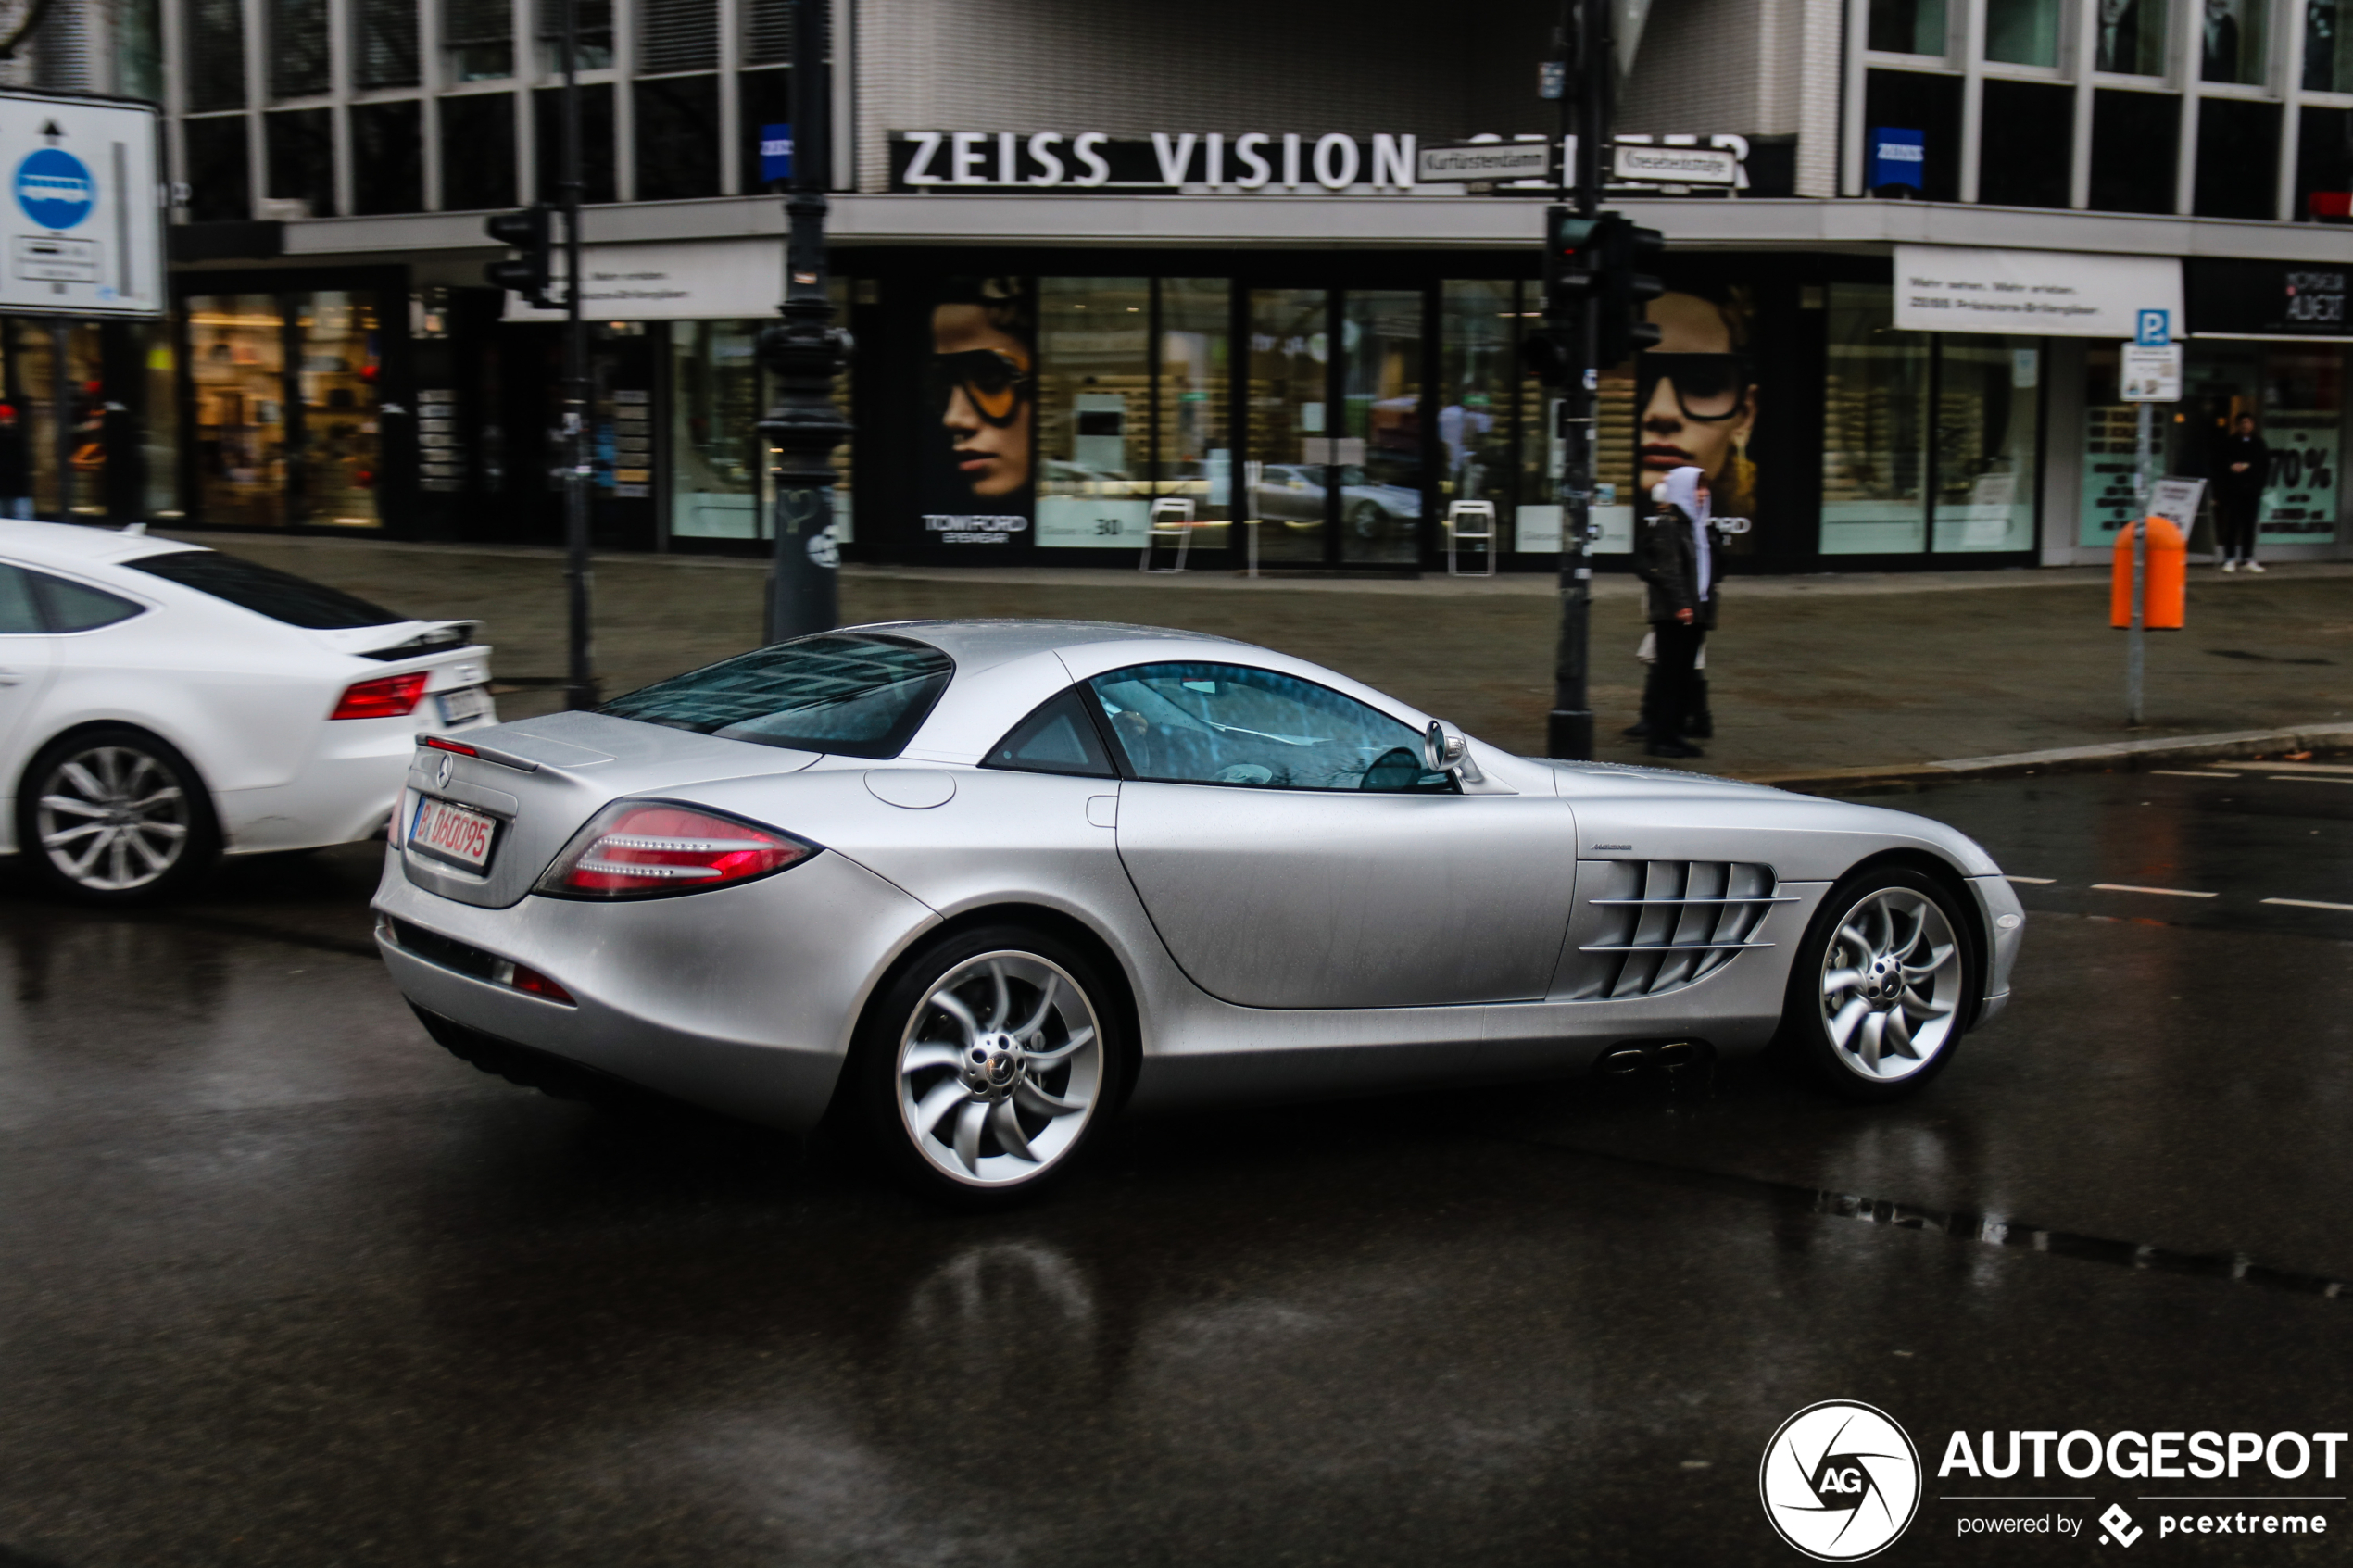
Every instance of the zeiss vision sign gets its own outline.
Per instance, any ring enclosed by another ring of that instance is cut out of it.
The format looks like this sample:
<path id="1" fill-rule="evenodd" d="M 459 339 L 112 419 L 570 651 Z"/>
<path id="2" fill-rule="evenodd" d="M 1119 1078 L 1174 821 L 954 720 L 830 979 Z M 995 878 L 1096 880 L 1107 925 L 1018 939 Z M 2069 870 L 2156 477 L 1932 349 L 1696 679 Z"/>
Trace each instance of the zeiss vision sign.
<path id="1" fill-rule="evenodd" d="M 0 167 L 9 182 L 0 209 L 5 215 L 5 270 L 0 271 L 0 311 L 81 316 L 160 316 L 164 311 L 162 217 L 156 110 L 143 105 L 0 91 Z"/>

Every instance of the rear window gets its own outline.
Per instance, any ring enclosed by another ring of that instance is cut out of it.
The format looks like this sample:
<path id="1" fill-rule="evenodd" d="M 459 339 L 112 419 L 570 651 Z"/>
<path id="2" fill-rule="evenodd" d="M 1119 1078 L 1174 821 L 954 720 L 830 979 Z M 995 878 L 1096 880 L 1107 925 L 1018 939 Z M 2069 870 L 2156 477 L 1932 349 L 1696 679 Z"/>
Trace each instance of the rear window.
<path id="1" fill-rule="evenodd" d="M 698 733 L 782 747 L 875 759 L 896 758 L 928 714 L 954 671 L 952 660 L 937 648 L 913 640 L 873 634 L 822 634 L 756 650 L 648 686 L 610 701 L 600 712 Z"/>
<path id="2" fill-rule="evenodd" d="M 205 593 L 283 623 L 308 629 L 348 629 L 400 623 L 410 619 L 350 595 L 241 558 L 202 549 L 153 556 L 123 563 L 131 568 Z"/>

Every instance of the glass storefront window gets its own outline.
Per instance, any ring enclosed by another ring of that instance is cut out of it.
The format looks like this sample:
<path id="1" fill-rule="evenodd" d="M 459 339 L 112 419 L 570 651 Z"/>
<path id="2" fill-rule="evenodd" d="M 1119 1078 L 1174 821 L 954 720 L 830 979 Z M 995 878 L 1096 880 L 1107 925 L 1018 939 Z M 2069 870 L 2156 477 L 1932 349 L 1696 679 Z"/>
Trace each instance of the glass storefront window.
<path id="1" fill-rule="evenodd" d="M 1342 332 L 1344 354 L 1344 424 L 1333 450 L 1344 558 L 1352 562 L 1409 564 L 1419 560 L 1422 508 L 1422 293 L 1418 290 L 1349 291 L 1345 295 Z"/>
<path id="2" fill-rule="evenodd" d="M 1252 290 L 1250 296 L 1247 372 L 1248 450 L 1243 516 L 1257 524 L 1259 559 L 1269 562 L 1315 563 L 1324 559 L 1327 470 L 1331 463 L 1334 431 L 1328 409 L 1330 346 L 1327 292 L 1318 288 Z"/>
<path id="3" fill-rule="evenodd" d="M 1945 335 L 1939 344 L 1934 551 L 1941 552 L 2022 551 L 2032 546 L 2041 373 L 2040 345 L 2029 338 Z"/>
<path id="4" fill-rule="evenodd" d="M 179 451 L 179 404 L 177 395 L 177 363 L 170 324 L 157 320 L 140 327 L 140 353 L 145 382 L 140 433 L 145 478 L 142 515 L 159 520 L 180 520 L 183 515 L 180 495 Z"/>
<path id="5" fill-rule="evenodd" d="M 379 417 L 381 348 L 374 295 L 369 292 L 324 291 L 293 295 L 300 358 L 299 393 L 302 409 L 300 521 L 341 527 L 373 528 L 381 524 L 377 489 L 382 474 Z"/>
<path id="6" fill-rule="evenodd" d="M 2095 69 L 2103 72 L 2145 76 L 2161 76 L 2165 73 L 2170 10 L 2169 0 L 2099 0 L 2095 44 Z"/>
<path id="7" fill-rule="evenodd" d="M 1233 512 L 1233 467 L 1227 404 L 1230 377 L 1230 284 L 1224 279 L 1164 279 L 1158 284 L 1160 354 L 1158 397 L 1158 467 L 1152 494 L 1191 500 L 1196 529 L 1194 544 L 1202 548 L 1226 546 Z"/>
<path id="8" fill-rule="evenodd" d="M 756 340 L 761 321 L 678 321 L 671 326 L 670 439 L 671 534 L 677 539 L 756 539 L 767 536 L 759 506 L 761 441 L 755 426 L 762 412 Z"/>
<path id="9" fill-rule="evenodd" d="M 2061 0 L 1986 0 L 1984 56 L 1987 60 L 2039 67 L 2052 67 L 2057 65 Z"/>
<path id="10" fill-rule="evenodd" d="M 2270 465 L 2259 516 L 2259 544 L 2327 545 L 2335 542 L 2340 497 L 2345 383 L 2343 350 L 2335 347 L 2278 347 L 2267 350 L 2259 430 L 2270 448 Z"/>
<path id="11" fill-rule="evenodd" d="M 275 295 L 257 294 L 194 296 L 187 303 L 191 381 L 193 384 L 196 483 L 204 521 L 215 524 L 277 527 L 285 522 L 285 412 L 283 405 L 283 325 Z"/>
<path id="12" fill-rule="evenodd" d="M 1827 290 L 1828 333 L 1820 554 L 1917 553 L 1924 544 L 1924 494 L 1926 480 L 1926 404 L 1931 346 L 1925 335 L 1897 332 L 1892 325 L 1893 289 L 1891 285 L 1832 283 Z"/>
<path id="13" fill-rule="evenodd" d="M 1463 546 L 1464 552 L 1514 548 L 1509 537 L 1515 493 L 1511 470 L 1513 383 L 1518 371 L 1514 359 L 1514 328 L 1517 313 L 1517 285 L 1509 281 L 1447 281 L 1441 290 L 1441 367 L 1436 433 L 1441 446 L 1438 499 L 1442 512 L 1455 501 L 1484 501 L 1495 507 L 1498 537 L 1491 546 Z"/>
<path id="14" fill-rule="evenodd" d="M 1151 282 L 1146 279 L 1046 278 L 1038 281 L 1038 362 L 1036 374 L 1037 448 L 1040 463 L 1034 538 L 1039 547 L 1140 547 L 1146 540 L 1151 485 Z"/>
<path id="15" fill-rule="evenodd" d="M 2267 75 L 2266 0 L 2204 0 L 2200 36 L 2201 79 L 2208 82 L 2249 84 L 2263 84 Z"/>
<path id="16" fill-rule="evenodd" d="M 1948 52 L 1945 0 L 1869 0 L 1868 46 L 1873 51 L 1942 56 Z"/>

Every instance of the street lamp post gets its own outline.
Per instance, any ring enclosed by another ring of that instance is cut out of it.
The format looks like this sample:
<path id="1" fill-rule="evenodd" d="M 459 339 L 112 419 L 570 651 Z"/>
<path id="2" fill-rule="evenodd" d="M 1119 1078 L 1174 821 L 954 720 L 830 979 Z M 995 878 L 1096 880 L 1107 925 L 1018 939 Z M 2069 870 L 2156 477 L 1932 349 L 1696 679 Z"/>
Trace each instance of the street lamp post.
<path id="1" fill-rule="evenodd" d="M 568 617 L 568 651 L 565 696 L 567 709 L 594 709 L 598 702 L 591 632 L 592 587 L 589 483 L 591 475 L 588 421 L 588 349 L 582 297 L 581 208 L 584 193 L 582 116 L 577 71 L 577 0 L 560 0 L 560 44 L 563 79 L 559 200 L 563 230 L 566 319 L 561 394 L 562 481 L 565 505 L 566 588 Z"/>
<path id="2" fill-rule="evenodd" d="M 829 98 L 826 60 L 827 0 L 793 0 L 792 138 L 786 285 L 780 321 L 763 329 L 760 342 L 761 360 L 775 381 L 775 401 L 756 426 L 771 454 L 773 563 L 765 617 L 765 640 L 774 642 L 831 629 L 837 621 L 837 547 L 832 533 L 832 452 L 852 431 L 832 396 L 834 382 L 850 349 L 849 334 L 833 324 L 825 251 L 826 185 L 830 168 Z"/>

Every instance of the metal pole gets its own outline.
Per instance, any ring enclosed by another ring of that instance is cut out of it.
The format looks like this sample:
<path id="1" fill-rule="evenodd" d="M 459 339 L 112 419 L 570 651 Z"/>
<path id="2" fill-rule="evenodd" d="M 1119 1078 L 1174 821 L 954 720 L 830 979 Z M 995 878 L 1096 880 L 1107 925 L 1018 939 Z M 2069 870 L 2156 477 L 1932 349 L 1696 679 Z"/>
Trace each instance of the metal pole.
<path id="1" fill-rule="evenodd" d="M 785 205 L 789 223 L 782 320 L 761 333 L 761 360 L 775 379 L 775 401 L 756 426 L 771 455 L 773 564 L 765 620 L 765 639 L 774 642 L 831 629 L 837 623 L 837 547 L 831 528 L 832 451 L 852 433 L 833 397 L 833 383 L 852 345 L 848 332 L 832 324 L 824 232 L 830 168 L 826 0 L 793 0 L 791 190 Z"/>
<path id="2" fill-rule="evenodd" d="M 577 0 L 560 0 L 560 45 L 563 78 L 562 125 L 559 187 L 566 263 L 566 323 L 563 359 L 562 417 L 568 630 L 566 708 L 589 709 L 598 705 L 592 637 L 589 486 L 588 348 L 582 297 L 581 205 L 584 194 L 582 114 L 577 71 Z"/>
<path id="3" fill-rule="evenodd" d="M 2127 726 L 2140 726 L 2144 720 L 2145 627 L 2147 533 L 2146 522 L 2152 448 L 2153 410 L 2149 403 L 2142 402 L 2138 411 L 2135 481 L 2136 515 L 2132 522 L 2132 582 L 2126 674 Z"/>
<path id="4" fill-rule="evenodd" d="M 60 522 L 72 521 L 74 431 L 72 419 L 73 383 L 69 356 L 72 324 L 61 319 L 50 321 L 52 357 L 53 458 L 57 471 L 57 518 Z"/>
<path id="5" fill-rule="evenodd" d="M 1560 411 L 1563 454 L 1558 493 L 1561 508 L 1560 623 L 1555 658 L 1554 702 L 1547 721 L 1547 756 L 1566 759 L 1590 759 L 1593 755 L 1593 721 L 1589 694 L 1589 647 L 1591 608 L 1591 458 L 1598 376 L 1594 360 L 1599 327 L 1599 301 L 1589 295 L 1579 327 L 1579 350 L 1570 385 L 1564 389 Z M 1611 76 L 1609 9 L 1606 0 L 1564 0 L 1558 35 L 1578 69 L 1565 73 L 1558 132 L 1564 144 L 1573 128 L 1578 137 L 1575 202 L 1580 217 L 1592 217 L 1600 208 L 1600 150 L 1609 132 Z M 1571 173 L 1563 146 L 1561 201 L 1567 204 Z M 1577 82 L 1572 117 L 1570 82 Z"/>

